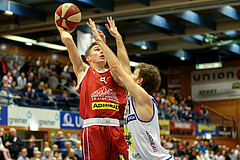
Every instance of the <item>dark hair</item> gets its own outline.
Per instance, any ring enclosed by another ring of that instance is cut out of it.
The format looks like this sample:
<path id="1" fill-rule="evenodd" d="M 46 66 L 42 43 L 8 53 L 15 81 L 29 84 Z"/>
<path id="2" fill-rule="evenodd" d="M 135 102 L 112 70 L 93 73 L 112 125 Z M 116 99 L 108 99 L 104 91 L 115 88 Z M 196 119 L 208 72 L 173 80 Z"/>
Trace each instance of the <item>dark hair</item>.
<path id="1" fill-rule="evenodd" d="M 138 78 L 143 78 L 142 86 L 148 94 L 151 94 L 159 88 L 161 83 L 161 77 L 158 68 L 152 65 L 144 63 L 140 63 L 135 69 L 140 69 Z"/>
<path id="2" fill-rule="evenodd" d="M 90 46 L 85 53 L 86 58 L 87 57 L 90 56 L 90 52 L 91 48 L 92 48 L 96 45 L 99 45 L 95 42 L 93 42 Z"/>

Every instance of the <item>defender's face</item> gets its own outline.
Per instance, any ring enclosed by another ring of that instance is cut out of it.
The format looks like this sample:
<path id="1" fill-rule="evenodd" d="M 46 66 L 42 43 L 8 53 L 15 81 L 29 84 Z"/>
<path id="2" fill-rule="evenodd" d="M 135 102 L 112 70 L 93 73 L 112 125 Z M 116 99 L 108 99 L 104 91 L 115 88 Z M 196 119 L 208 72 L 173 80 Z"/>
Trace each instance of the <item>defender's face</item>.
<path id="1" fill-rule="evenodd" d="M 90 53 L 89 57 L 87 57 L 87 61 L 90 62 L 98 63 L 99 62 L 104 62 L 106 63 L 105 57 L 104 57 L 102 49 L 101 50 L 100 46 L 96 45 L 92 47 Z"/>
<path id="2" fill-rule="evenodd" d="M 139 69 L 135 69 L 131 76 L 134 81 L 137 82 L 138 78 L 139 80 L 138 76 L 139 78 L 139 73 L 140 69 L 138 68 Z"/>

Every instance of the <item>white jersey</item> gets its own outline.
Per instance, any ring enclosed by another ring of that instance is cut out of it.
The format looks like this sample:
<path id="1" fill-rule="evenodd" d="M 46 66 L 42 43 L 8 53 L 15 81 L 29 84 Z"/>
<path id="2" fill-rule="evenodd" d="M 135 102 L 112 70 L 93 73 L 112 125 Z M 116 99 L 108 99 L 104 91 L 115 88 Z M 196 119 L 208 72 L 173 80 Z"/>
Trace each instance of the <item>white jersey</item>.
<path id="1" fill-rule="evenodd" d="M 129 160 L 172 160 L 173 158 L 169 153 L 169 151 L 163 148 L 161 145 L 159 124 L 158 123 L 158 113 L 157 104 L 154 98 L 150 96 L 151 100 L 152 100 L 153 104 L 154 111 L 152 119 L 149 121 L 143 121 L 139 119 L 136 113 L 133 103 L 132 97 L 128 96 L 127 101 L 127 105 L 125 111 L 125 117 L 127 124 L 124 129 L 126 140 L 129 146 Z"/>

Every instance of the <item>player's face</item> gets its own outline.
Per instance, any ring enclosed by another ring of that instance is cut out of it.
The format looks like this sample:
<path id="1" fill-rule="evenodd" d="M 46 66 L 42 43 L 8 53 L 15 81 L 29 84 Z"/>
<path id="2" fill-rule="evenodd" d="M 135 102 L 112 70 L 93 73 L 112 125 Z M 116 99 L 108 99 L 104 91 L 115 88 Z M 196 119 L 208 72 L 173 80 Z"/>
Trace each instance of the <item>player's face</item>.
<path id="1" fill-rule="evenodd" d="M 96 45 L 92 47 L 94 48 L 91 49 L 91 53 L 89 57 L 88 56 L 88 61 L 97 63 L 100 62 L 106 62 L 105 57 L 104 57 L 102 49 L 101 50 L 100 46 Z"/>
<path id="2" fill-rule="evenodd" d="M 135 69 L 131 76 L 135 82 L 137 82 L 139 75 L 139 73 L 140 69 L 138 68 L 139 69 Z"/>

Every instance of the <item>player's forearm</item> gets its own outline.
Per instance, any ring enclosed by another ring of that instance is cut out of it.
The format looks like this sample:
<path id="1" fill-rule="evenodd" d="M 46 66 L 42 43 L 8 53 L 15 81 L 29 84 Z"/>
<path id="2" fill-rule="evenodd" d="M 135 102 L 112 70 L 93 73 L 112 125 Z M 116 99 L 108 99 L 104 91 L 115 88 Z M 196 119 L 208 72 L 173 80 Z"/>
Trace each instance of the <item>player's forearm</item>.
<path id="1" fill-rule="evenodd" d="M 69 58 L 72 64 L 73 64 L 73 68 L 74 72 L 76 75 L 77 76 L 80 71 L 84 71 L 84 63 L 78 50 L 72 38 L 70 37 L 65 38 L 67 37 L 63 38 L 62 39 L 63 42 L 67 48 L 69 54 Z"/>
<path id="2" fill-rule="evenodd" d="M 131 74 L 130 64 L 129 59 L 127 52 L 127 51 L 124 44 L 121 36 L 117 36 L 119 37 L 116 37 L 117 51 L 117 56 L 120 62 L 123 66 L 125 71 L 129 74 Z"/>

